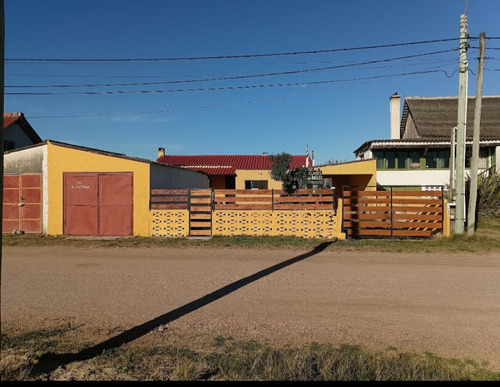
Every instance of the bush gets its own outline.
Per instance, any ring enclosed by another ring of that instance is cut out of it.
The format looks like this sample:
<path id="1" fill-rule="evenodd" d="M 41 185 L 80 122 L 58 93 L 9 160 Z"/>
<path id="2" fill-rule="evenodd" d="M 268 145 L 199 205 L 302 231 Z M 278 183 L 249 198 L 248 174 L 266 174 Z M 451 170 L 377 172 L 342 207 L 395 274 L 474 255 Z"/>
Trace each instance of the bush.
<path id="1" fill-rule="evenodd" d="M 478 176 L 477 185 L 477 191 L 476 214 L 483 217 L 500 217 L 500 174 L 495 172 L 488 175 L 484 175 L 482 174 Z M 468 176 L 466 180 L 466 198 L 470 199 L 470 177 Z M 468 207 L 468 199 L 467 201 L 467 209 Z"/>

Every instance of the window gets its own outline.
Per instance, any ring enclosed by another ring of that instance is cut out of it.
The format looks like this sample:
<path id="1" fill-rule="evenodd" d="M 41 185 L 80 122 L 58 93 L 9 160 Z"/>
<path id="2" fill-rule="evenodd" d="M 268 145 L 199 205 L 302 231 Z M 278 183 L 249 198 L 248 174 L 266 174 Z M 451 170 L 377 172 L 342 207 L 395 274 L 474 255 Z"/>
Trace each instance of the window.
<path id="1" fill-rule="evenodd" d="M 385 152 L 386 162 L 386 169 L 394 169 L 396 166 L 396 153 L 392 151 L 387 151 L 389 152 Z"/>
<path id="2" fill-rule="evenodd" d="M 268 181 L 266 180 L 246 180 L 245 183 L 245 189 L 268 189 Z"/>
<path id="3" fill-rule="evenodd" d="M 420 152 L 418 151 L 411 151 L 409 154 L 409 165 L 410 169 L 420 169 Z"/>
<path id="4" fill-rule="evenodd" d="M 376 169 L 379 170 L 385 169 L 384 154 L 384 152 L 380 151 L 374 151 L 373 153 L 373 157 L 376 158 Z"/>
<path id="5" fill-rule="evenodd" d="M 432 169 L 437 168 L 437 152 L 435 151 L 428 151 L 426 155 L 426 168 L 430 168 Z"/>
<path id="6" fill-rule="evenodd" d="M 399 151 L 374 151 L 373 155 L 377 160 L 376 166 L 377 170 L 395 169 L 420 169 L 420 151 L 411 151 L 401 150 Z"/>
<path id="7" fill-rule="evenodd" d="M 449 168 L 450 150 L 440 150 L 438 151 L 428 151 L 426 157 L 426 168 L 439 169 L 439 168 L 444 169 Z"/>
<path id="8" fill-rule="evenodd" d="M 408 167 L 409 161 L 408 156 L 408 152 L 403 151 L 399 151 L 398 153 L 397 151 L 397 168 L 400 169 L 407 169 Z"/>
<path id="9" fill-rule="evenodd" d="M 437 151 L 437 168 L 449 168 L 450 151 L 448 150 Z"/>

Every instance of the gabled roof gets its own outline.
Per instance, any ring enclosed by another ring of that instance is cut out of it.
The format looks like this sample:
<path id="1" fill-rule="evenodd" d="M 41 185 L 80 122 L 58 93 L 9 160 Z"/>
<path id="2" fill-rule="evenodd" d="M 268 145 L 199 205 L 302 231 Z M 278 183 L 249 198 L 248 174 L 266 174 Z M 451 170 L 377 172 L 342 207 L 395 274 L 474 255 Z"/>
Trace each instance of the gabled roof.
<path id="1" fill-rule="evenodd" d="M 162 164 L 152 160 L 136 157 L 130 156 L 120 153 L 113 152 L 99 149 L 86 147 L 67 143 L 53 140 L 46 139 L 42 142 L 25 147 L 11 150 L 4 152 L 7 154 L 23 151 L 27 149 L 34 148 L 45 145 L 50 144 L 58 146 L 91 153 L 105 156 L 119 158 L 137 162 L 155 165 L 159 165 L 163 168 L 164 167 L 169 167 L 177 169 L 181 169 L 179 166 Z"/>
<path id="2" fill-rule="evenodd" d="M 165 155 L 158 158 L 157 162 L 163 164 L 178 166 L 205 172 L 210 175 L 235 175 L 237 170 L 270 170 L 272 164 L 268 155 Z M 290 165 L 290 169 L 295 169 L 301 166 L 306 166 L 306 155 L 294 155 Z M 309 156 L 309 165 L 312 166 L 312 161 Z"/>
<path id="3" fill-rule="evenodd" d="M 43 141 L 36 132 L 31 126 L 26 119 L 23 113 L 17 112 L 13 113 L 4 113 L 4 130 L 8 130 L 9 128 L 15 124 L 17 124 L 23 129 L 27 136 L 31 139 L 33 143 L 39 143 Z"/>
<path id="4" fill-rule="evenodd" d="M 450 133 L 452 128 L 457 126 L 458 112 L 458 97 L 407 97 L 404 104 L 400 129 L 402 137 L 408 118 L 413 120 L 420 138 L 450 138 Z M 481 139 L 492 138 L 500 139 L 500 96 L 483 96 L 481 102 L 480 131 L 480 135 Z M 472 138 L 474 125 L 475 97 L 468 97 L 467 106 L 466 136 Z"/>

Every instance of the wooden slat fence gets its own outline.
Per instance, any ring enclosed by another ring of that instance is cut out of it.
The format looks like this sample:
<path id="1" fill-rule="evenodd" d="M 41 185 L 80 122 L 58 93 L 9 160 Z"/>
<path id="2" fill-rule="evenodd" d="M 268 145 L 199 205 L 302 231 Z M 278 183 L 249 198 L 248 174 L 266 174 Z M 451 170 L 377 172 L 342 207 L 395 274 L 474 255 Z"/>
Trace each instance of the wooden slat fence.
<path id="1" fill-rule="evenodd" d="M 280 190 L 230 190 L 216 189 L 214 192 L 214 209 L 217 210 L 316 210 L 333 210 L 335 202 L 334 193 L 332 189 L 308 189 L 298 190 L 292 195 L 285 195 L 284 191 Z"/>
<path id="2" fill-rule="evenodd" d="M 152 189 L 150 197 L 150 209 L 188 209 L 189 205 L 189 189 Z"/>
<path id="3" fill-rule="evenodd" d="M 224 189 L 214 189 L 212 199 L 212 209 L 219 210 L 330 210 L 334 209 L 335 199 L 333 190 L 329 189 L 310 189 L 298 190 L 291 196 L 285 196 L 284 192 L 280 190 L 246 190 Z M 192 193 L 203 191 L 192 189 L 153 189 L 151 192 L 150 209 L 186 209 L 186 210 L 197 205 L 191 197 Z"/>
<path id="4" fill-rule="evenodd" d="M 349 237 L 430 237 L 435 234 L 443 231 L 444 219 L 444 199 L 443 190 L 424 191 L 416 190 L 410 191 L 400 190 L 402 187 L 389 187 L 387 191 L 368 190 L 371 187 L 361 187 L 343 186 L 343 230 Z"/>

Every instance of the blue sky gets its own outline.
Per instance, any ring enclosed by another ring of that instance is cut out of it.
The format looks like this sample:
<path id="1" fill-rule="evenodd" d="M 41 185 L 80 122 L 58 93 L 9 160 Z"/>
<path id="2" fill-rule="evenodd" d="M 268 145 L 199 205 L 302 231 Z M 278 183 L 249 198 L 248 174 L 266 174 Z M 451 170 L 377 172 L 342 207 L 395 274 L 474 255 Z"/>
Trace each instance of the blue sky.
<path id="1" fill-rule="evenodd" d="M 414 96 L 456 96 L 458 92 L 458 50 L 461 14 L 467 14 L 469 37 L 476 38 L 484 31 L 487 38 L 483 95 L 500 95 L 500 0 L 425 0 L 413 1 L 391 0 L 251 0 L 94 0 L 78 1 L 56 0 L 5 0 L 5 112 L 23 112 L 42 139 L 50 139 L 155 160 L 160 146 L 169 154 L 275 154 L 279 153 L 304 154 L 307 147 L 314 152 L 316 164 L 354 159 L 353 151 L 368 140 L 389 138 L 389 97 L 396 91 L 404 98 Z M 469 71 L 468 95 L 476 95 L 478 39 L 471 39 L 468 51 Z"/>

